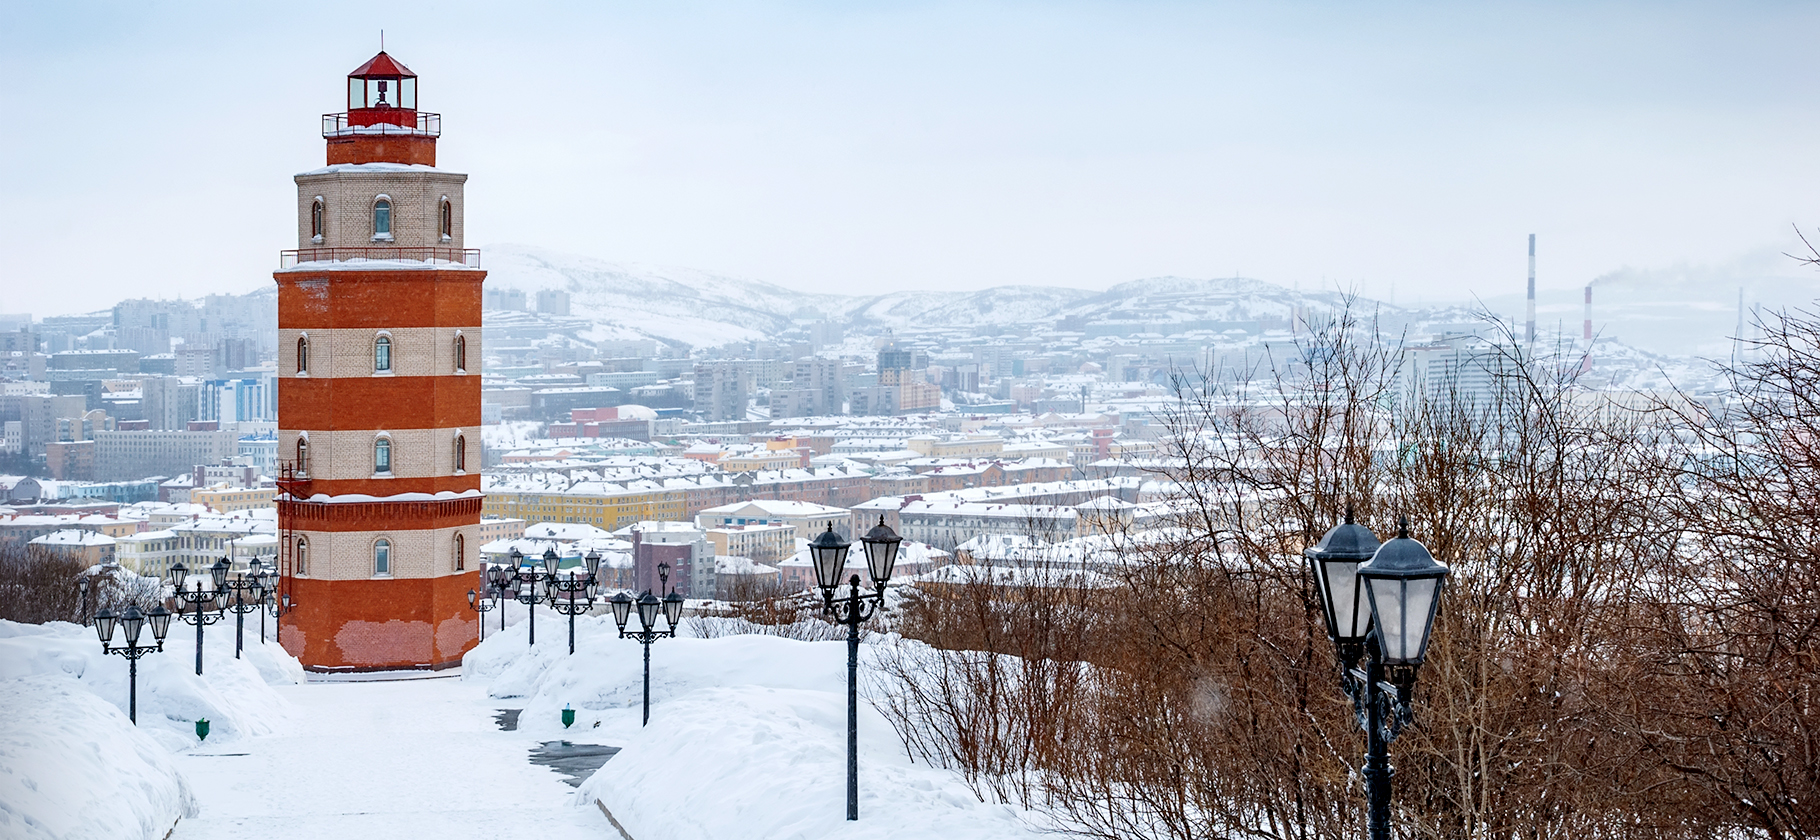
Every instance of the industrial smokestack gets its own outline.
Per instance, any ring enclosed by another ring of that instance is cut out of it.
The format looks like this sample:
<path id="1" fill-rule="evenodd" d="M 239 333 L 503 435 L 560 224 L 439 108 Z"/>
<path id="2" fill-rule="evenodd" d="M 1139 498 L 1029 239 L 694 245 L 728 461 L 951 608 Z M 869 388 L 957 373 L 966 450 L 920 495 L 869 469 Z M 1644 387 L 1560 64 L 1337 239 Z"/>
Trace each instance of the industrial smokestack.
<path id="1" fill-rule="evenodd" d="M 1534 344 L 1536 334 L 1535 308 L 1536 304 L 1535 263 L 1535 234 L 1529 234 L 1527 305 L 1526 318 L 1526 343 Z"/>
<path id="2" fill-rule="evenodd" d="M 1583 340 L 1590 342 L 1593 338 L 1592 325 L 1592 312 L 1593 286 L 1589 283 L 1584 290 L 1584 307 Z"/>
<path id="3" fill-rule="evenodd" d="M 1584 290 L 1584 305 L 1583 338 L 1586 344 L 1581 366 L 1581 374 L 1589 372 L 1591 368 L 1591 343 L 1593 335 L 1592 328 L 1592 304 L 1593 286 L 1589 283 Z"/>
<path id="4" fill-rule="evenodd" d="M 1733 360 L 1735 365 L 1743 359 L 1743 350 L 1745 319 L 1744 288 L 1739 287 L 1738 294 L 1737 323 L 1734 338 Z"/>

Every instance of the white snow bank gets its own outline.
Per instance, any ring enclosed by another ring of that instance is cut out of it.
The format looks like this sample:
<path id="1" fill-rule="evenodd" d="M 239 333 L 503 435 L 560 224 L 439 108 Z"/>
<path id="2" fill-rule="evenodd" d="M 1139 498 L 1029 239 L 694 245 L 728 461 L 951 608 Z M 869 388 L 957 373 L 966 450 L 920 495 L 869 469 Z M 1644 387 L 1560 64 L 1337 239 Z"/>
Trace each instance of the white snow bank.
<path id="1" fill-rule="evenodd" d="M 536 737 L 620 746 L 624 749 L 580 786 L 578 804 L 603 803 L 633 837 L 643 840 L 744 837 L 943 838 L 954 840 L 1037 837 L 1018 809 L 980 802 L 953 772 L 910 762 L 889 723 L 862 698 L 859 721 L 861 821 L 845 822 L 846 655 L 845 642 L 804 642 L 773 636 L 662 639 L 651 647 L 651 722 L 641 729 L 642 649 L 635 641 L 619 639 L 611 618 L 577 618 L 577 653 L 568 655 L 566 621 L 549 620 L 539 611 L 537 646 L 528 648 L 524 623 L 494 634 L 464 658 L 463 679 L 486 681 L 490 695 L 522 708 L 518 728 Z M 565 704 L 576 709 L 576 724 L 565 731 L 559 717 Z M 861 648 L 861 670 L 872 668 L 872 645 Z"/>
<path id="2" fill-rule="evenodd" d="M 0 764 L 0 836 L 22 840 L 105 840 L 164 837 L 178 819 L 197 814 L 197 802 L 169 754 L 146 730 L 132 725 L 125 714 L 86 689 L 77 681 L 53 675 L 30 675 L 0 681 Z"/>
<path id="3" fill-rule="evenodd" d="M 953 773 L 908 761 L 887 722 L 865 703 L 860 707 L 859 822 L 845 821 L 846 702 L 843 692 L 745 687 L 704 690 L 665 705 L 650 724 L 579 788 L 577 798 L 601 801 L 630 834 L 640 840 L 690 840 L 737 837 L 844 838 L 977 840 L 1038 837 L 1014 807 L 981 803 Z M 779 640 L 817 656 L 838 651 L 839 643 L 810 643 Z"/>
<path id="4" fill-rule="evenodd" d="M 267 684 L 303 681 L 301 665 L 275 643 L 259 644 L 256 616 L 241 659 L 234 659 L 234 628 L 232 618 L 206 628 L 204 676 L 194 674 L 195 639 L 193 627 L 173 620 L 163 651 L 138 660 L 138 729 L 175 752 L 198 744 L 193 725 L 198 718 L 210 719 L 210 744 L 274 732 L 287 721 L 290 705 Z M 37 625 L 0 620 L 0 685 L 32 676 L 62 678 L 113 706 L 124 717 L 129 704 L 128 663 L 123 656 L 104 654 L 93 628 L 62 622 Z M 116 629 L 116 644 L 124 641 L 122 630 Z M 141 638 L 149 638 L 149 627 Z"/>

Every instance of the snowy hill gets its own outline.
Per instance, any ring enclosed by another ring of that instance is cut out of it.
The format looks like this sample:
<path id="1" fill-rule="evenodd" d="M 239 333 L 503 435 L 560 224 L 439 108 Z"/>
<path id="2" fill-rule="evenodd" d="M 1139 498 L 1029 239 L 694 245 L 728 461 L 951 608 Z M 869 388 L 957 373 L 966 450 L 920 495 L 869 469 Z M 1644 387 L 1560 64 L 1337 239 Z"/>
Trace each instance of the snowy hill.
<path id="1" fill-rule="evenodd" d="M 800 321 L 827 318 L 864 331 L 884 327 L 988 327 L 1054 323 L 1066 318 L 1082 320 L 1271 320 L 1285 323 L 1296 307 L 1325 308 L 1339 304 L 1339 292 L 1300 292 L 1260 280 L 1240 278 L 1211 280 L 1165 277 L 1129 281 L 1102 292 L 1056 286 L 1006 285 L 971 291 L 902 291 L 869 296 L 813 294 L 762 281 L 729 277 L 693 269 L 625 264 L 510 243 L 484 248 L 489 286 L 523 290 L 528 295 L 551 288 L 571 294 L 571 313 L 596 323 L 589 339 L 648 338 L 697 346 L 770 338 Z"/>
<path id="2" fill-rule="evenodd" d="M 590 319 L 597 325 L 589 338 L 650 338 L 693 345 L 715 345 L 732 341 L 761 340 L 789 328 L 795 314 L 809 315 L 818 297 L 758 281 L 737 279 L 689 269 L 629 265 L 520 245 L 497 245 L 484 249 L 489 286 L 523 290 L 528 294 L 551 289 L 567 291 L 571 296 L 571 314 Z"/>

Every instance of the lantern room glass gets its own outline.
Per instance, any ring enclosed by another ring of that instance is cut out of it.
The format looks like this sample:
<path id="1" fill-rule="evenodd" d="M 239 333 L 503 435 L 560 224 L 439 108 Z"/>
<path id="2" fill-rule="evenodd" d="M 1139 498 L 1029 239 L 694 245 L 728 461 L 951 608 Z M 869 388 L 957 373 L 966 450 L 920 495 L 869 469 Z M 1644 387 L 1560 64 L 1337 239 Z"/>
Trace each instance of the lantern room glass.
<path id="1" fill-rule="evenodd" d="M 349 77 L 348 82 L 348 110 L 375 108 L 398 108 L 412 110 L 417 108 L 417 79 L 413 77 Z"/>

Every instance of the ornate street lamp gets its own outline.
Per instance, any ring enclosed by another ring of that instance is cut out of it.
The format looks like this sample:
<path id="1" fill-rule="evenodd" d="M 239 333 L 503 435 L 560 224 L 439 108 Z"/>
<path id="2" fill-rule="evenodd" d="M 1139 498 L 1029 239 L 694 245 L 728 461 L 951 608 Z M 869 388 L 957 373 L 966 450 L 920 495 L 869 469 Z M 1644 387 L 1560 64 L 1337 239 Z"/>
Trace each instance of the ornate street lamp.
<path id="1" fill-rule="evenodd" d="M 297 608 L 297 604 L 289 593 L 277 594 L 275 587 L 267 591 L 266 604 L 267 610 L 275 619 L 287 614 Z M 276 641 L 282 646 L 282 623 L 277 623 L 275 629 Z M 262 635 L 264 619 L 262 616 Z"/>
<path id="2" fill-rule="evenodd" d="M 503 607 L 504 602 L 512 590 L 512 583 L 516 567 L 516 561 L 511 566 L 496 564 L 489 566 L 486 583 L 488 597 L 494 600 L 493 608 Z M 500 632 L 506 629 L 506 617 L 504 609 L 500 609 Z"/>
<path id="3" fill-rule="evenodd" d="M 138 659 L 162 648 L 163 641 L 168 631 L 171 614 L 164 606 L 158 604 L 148 613 L 144 613 L 136 606 L 130 606 L 117 618 L 111 609 L 101 609 L 95 615 L 95 626 L 104 654 L 120 654 L 129 661 L 129 719 L 136 725 L 136 664 Z M 122 646 L 110 645 L 117 621 L 125 633 L 126 644 Z M 144 625 L 150 623 L 155 645 L 140 645 L 139 641 Z"/>
<path id="4" fill-rule="evenodd" d="M 236 659 L 241 658 L 244 634 L 244 615 L 259 609 L 263 616 L 262 605 L 264 594 L 263 578 L 260 573 L 260 563 L 256 557 L 250 559 L 247 570 L 235 574 L 226 580 L 226 584 L 233 594 L 233 601 L 227 609 L 236 615 Z M 228 562 L 226 557 L 221 562 Z M 251 593 L 250 600 L 247 593 Z"/>
<path id="5" fill-rule="evenodd" d="M 1387 747 L 1413 720 L 1412 691 L 1424 657 L 1448 568 L 1437 562 L 1421 543 L 1409 537 L 1407 517 L 1401 518 L 1398 537 L 1379 545 L 1369 530 L 1355 523 L 1349 508 L 1345 522 L 1331 530 L 1315 548 L 1304 551 L 1320 595 L 1326 625 L 1339 657 L 1342 687 L 1353 702 L 1356 719 L 1367 736 L 1368 827 L 1370 840 L 1390 840 L 1391 776 Z"/>
<path id="6" fill-rule="evenodd" d="M 823 596 L 825 612 L 848 629 L 848 693 L 847 820 L 858 820 L 857 745 L 857 666 L 859 643 L 858 627 L 884 605 L 886 586 L 891 576 L 902 540 L 884 521 L 882 515 L 878 524 L 861 538 L 867 562 L 867 570 L 876 590 L 871 593 L 862 592 L 859 574 L 852 574 L 846 583 L 847 594 L 837 598 L 836 593 L 851 544 L 832 530 L 832 522 L 809 546 L 812 564 Z"/>
<path id="7" fill-rule="evenodd" d="M 174 599 L 193 608 L 193 613 L 184 613 L 180 604 L 177 614 L 180 619 L 197 627 L 196 654 L 196 675 L 203 674 L 203 647 L 204 627 L 222 620 L 227 606 L 227 582 L 228 562 L 223 558 L 209 568 L 208 580 L 213 583 L 211 588 L 204 590 L 201 574 L 190 586 L 188 569 L 181 563 L 173 564 L 169 571 L 169 579 L 174 588 Z"/>
<path id="8" fill-rule="evenodd" d="M 575 615 L 592 611 L 597 583 L 597 573 L 600 561 L 599 553 L 591 552 L 584 557 L 584 574 L 575 573 L 559 574 L 556 569 L 559 563 L 555 561 L 555 550 L 548 550 L 545 557 L 545 564 L 550 572 L 550 605 L 569 619 L 569 654 L 573 655 L 575 648 Z"/>
<path id="9" fill-rule="evenodd" d="M 514 549 L 510 556 L 515 569 L 508 581 L 510 595 L 520 603 L 527 605 L 529 616 L 529 645 L 535 645 L 535 606 L 547 598 L 547 577 L 554 574 L 553 550 L 547 550 L 543 565 L 531 562 L 518 550 Z"/>
<path id="10" fill-rule="evenodd" d="M 467 595 L 470 609 L 478 613 L 480 618 L 479 635 L 479 640 L 484 642 L 485 622 L 484 614 L 493 609 L 497 602 L 493 597 L 481 597 L 475 590 L 469 589 Z"/>
<path id="11" fill-rule="evenodd" d="M 258 585 L 259 596 L 256 605 L 260 615 L 260 625 L 261 645 L 266 644 L 266 614 L 273 611 L 279 577 L 277 570 L 277 558 L 273 557 L 262 564 L 258 558 L 254 558 L 249 569 Z"/>
<path id="12" fill-rule="evenodd" d="M 632 638 L 643 645 L 644 672 L 643 695 L 643 719 L 641 725 L 648 725 L 650 698 L 650 646 L 658 638 L 675 638 L 685 600 L 677 593 L 668 591 L 667 582 L 669 568 L 667 564 L 659 564 L 660 586 L 667 593 L 661 600 L 647 590 L 635 601 L 623 590 L 608 600 L 620 638 Z M 628 633 L 626 625 L 635 607 L 641 629 Z M 657 619 L 661 611 L 668 629 L 659 630 Z"/>

